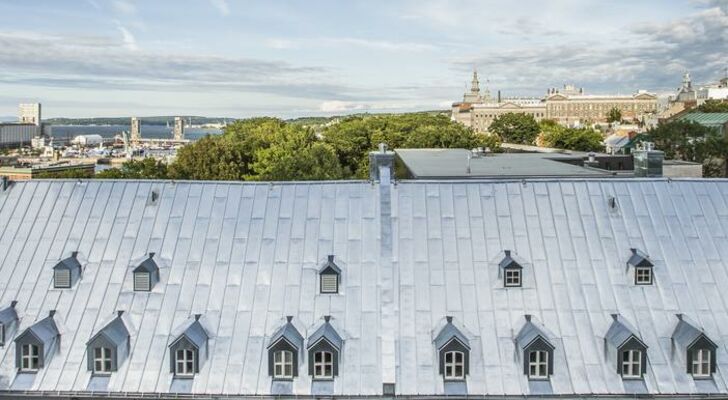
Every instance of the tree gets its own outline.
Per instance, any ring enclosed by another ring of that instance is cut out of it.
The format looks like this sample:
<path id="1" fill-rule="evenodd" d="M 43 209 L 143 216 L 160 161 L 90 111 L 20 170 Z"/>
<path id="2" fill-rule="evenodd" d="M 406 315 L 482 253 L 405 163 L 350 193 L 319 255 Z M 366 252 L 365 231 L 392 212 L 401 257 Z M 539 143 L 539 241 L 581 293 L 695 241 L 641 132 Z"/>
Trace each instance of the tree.
<path id="1" fill-rule="evenodd" d="M 603 138 L 601 133 L 591 128 L 569 128 L 556 124 L 550 122 L 542 121 L 541 126 L 542 131 L 541 140 L 543 146 L 578 151 L 603 151 Z"/>
<path id="2" fill-rule="evenodd" d="M 710 135 L 714 133 L 714 130 L 694 122 L 677 120 L 661 124 L 647 131 L 647 135 L 655 144 L 656 148 L 664 152 L 666 159 L 676 159 L 686 161 L 703 162 L 708 155 L 706 148 L 706 140 Z"/>
<path id="3" fill-rule="evenodd" d="M 607 122 L 609 123 L 620 122 L 622 119 L 622 114 L 620 110 L 618 108 L 614 107 L 615 108 L 610 109 L 607 115 Z"/>
<path id="4" fill-rule="evenodd" d="M 168 179 L 168 171 L 167 166 L 163 161 L 159 161 L 153 158 L 145 158 L 141 160 L 130 160 L 122 164 L 121 168 L 111 168 L 98 172 L 94 177 L 101 179 Z"/>
<path id="5" fill-rule="evenodd" d="M 254 174 L 249 179 L 269 181 L 309 180 L 331 180 L 342 179 L 344 175 L 338 159 L 334 150 L 329 144 L 313 141 L 306 143 L 299 143 L 295 140 L 275 144 L 268 148 L 262 149 L 256 154 L 256 161 L 252 167 Z"/>
<path id="6" fill-rule="evenodd" d="M 337 155 L 345 177 L 368 178 L 368 153 L 376 149 L 379 143 L 386 143 L 390 149 L 403 148 L 462 148 L 489 147 L 495 152 L 501 147 L 497 137 L 480 135 L 470 129 L 452 121 L 446 116 L 423 113 L 414 114 L 367 116 L 350 117 L 328 127 L 322 133 L 323 141 L 332 146 Z"/>
<path id="7" fill-rule="evenodd" d="M 536 138 L 540 132 L 540 128 L 533 116 L 521 113 L 508 113 L 496 117 L 487 130 L 499 136 L 503 142 L 518 144 L 533 145 Z"/>
<path id="8" fill-rule="evenodd" d="M 701 105 L 697 107 L 697 111 L 705 113 L 728 113 L 728 102 L 710 99 Z"/>

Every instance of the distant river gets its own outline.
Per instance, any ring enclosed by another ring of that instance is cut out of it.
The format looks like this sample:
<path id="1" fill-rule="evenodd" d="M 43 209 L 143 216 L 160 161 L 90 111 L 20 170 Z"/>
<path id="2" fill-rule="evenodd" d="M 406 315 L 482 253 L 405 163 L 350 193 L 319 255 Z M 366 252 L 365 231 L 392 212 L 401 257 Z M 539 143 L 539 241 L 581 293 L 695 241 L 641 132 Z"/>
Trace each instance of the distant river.
<path id="1" fill-rule="evenodd" d="M 112 138 L 123 131 L 129 131 L 131 126 L 125 125 L 91 126 L 63 125 L 54 125 L 52 128 L 52 134 L 54 138 L 61 140 L 70 140 L 79 135 L 85 135 L 98 134 L 105 138 Z M 142 125 L 141 132 L 142 138 L 159 138 L 164 139 L 173 137 L 172 132 L 172 127 L 168 128 L 163 125 Z M 187 128 L 185 131 L 185 138 L 193 141 L 208 135 L 215 135 L 223 133 L 220 129 Z"/>

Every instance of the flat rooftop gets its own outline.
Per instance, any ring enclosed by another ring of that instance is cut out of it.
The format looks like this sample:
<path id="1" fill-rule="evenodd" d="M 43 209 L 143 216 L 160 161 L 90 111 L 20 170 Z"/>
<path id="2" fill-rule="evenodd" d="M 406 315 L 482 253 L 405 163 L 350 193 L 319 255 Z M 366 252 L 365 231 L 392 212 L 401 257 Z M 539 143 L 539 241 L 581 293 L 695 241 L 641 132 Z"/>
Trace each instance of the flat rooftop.
<path id="1" fill-rule="evenodd" d="M 614 176 L 614 172 L 570 164 L 564 161 L 580 159 L 582 154 L 534 153 L 494 153 L 477 157 L 473 155 L 471 151 L 466 149 L 395 149 L 396 155 L 409 171 L 413 178 L 420 179 L 467 178 L 486 178 L 507 177 L 511 178 L 530 177 L 605 177 Z M 468 171 L 468 159 L 470 155 L 470 168 Z"/>

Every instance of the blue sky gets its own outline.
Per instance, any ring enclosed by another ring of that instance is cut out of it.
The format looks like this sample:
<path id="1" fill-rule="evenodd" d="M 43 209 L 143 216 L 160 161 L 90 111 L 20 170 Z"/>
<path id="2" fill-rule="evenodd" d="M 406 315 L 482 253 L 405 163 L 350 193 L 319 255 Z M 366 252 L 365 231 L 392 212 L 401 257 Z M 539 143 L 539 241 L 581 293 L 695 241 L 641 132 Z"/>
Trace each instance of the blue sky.
<path id="1" fill-rule="evenodd" d="M 199 115 L 241 117 L 267 115 L 287 117 L 369 111 L 405 111 L 443 108 L 460 97 L 475 66 L 492 91 L 502 90 L 505 95 L 542 95 L 548 88 L 570 83 L 585 87 L 588 93 L 630 93 L 642 88 L 663 93 L 679 86 L 683 71 L 690 70 L 698 83 L 718 80 L 728 65 L 728 0 L 528 0 L 512 1 L 478 0 L 117 0 L 0 0 L 0 116 L 16 115 L 18 102 L 41 101 L 45 116 Z"/>

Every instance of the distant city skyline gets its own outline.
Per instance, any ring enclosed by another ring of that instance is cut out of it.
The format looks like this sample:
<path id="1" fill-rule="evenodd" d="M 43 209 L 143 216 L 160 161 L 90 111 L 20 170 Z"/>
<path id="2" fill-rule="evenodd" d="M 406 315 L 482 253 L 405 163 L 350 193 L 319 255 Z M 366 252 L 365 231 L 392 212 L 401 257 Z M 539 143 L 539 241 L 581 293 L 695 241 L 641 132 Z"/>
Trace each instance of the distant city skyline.
<path id="1" fill-rule="evenodd" d="M 45 117 L 102 117 L 166 115 L 195 115 L 239 117 L 266 115 L 285 117 L 371 112 L 446 109 L 461 96 L 475 67 L 481 75 L 481 84 L 508 95 L 543 96 L 548 88 L 571 82 L 591 93 L 631 93 L 641 88 L 664 93 L 679 88 L 683 72 L 690 71 L 697 85 L 719 79 L 728 65 L 728 0 L 622 1 L 575 0 L 506 2 L 482 0 L 356 0 L 343 2 L 331 0 L 265 2 L 237 0 L 142 1 L 138 0 L 46 0 L 27 2 L 0 0 L 0 117 L 17 115 L 18 103 L 42 102 Z"/>

